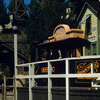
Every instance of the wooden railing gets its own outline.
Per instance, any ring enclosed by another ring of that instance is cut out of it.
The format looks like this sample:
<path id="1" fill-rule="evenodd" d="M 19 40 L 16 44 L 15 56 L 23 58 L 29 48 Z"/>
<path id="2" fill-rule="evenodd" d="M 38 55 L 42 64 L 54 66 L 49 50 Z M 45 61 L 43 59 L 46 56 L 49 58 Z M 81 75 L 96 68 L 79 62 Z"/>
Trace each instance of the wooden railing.
<path id="1" fill-rule="evenodd" d="M 9 96 L 14 100 L 15 100 L 15 77 L 14 76 L 12 77 L 8 77 L 4 76 L 4 81 L 2 85 L 0 86 L 1 92 L 2 90 L 1 95 L 2 95 L 1 100 L 7 100 L 7 99 Z M 12 83 L 13 84 L 7 84 L 8 81 Z M 11 80 L 12 80 L 12 81 L 11 82 Z M 13 97 L 11 97 L 11 96 L 12 96 Z"/>

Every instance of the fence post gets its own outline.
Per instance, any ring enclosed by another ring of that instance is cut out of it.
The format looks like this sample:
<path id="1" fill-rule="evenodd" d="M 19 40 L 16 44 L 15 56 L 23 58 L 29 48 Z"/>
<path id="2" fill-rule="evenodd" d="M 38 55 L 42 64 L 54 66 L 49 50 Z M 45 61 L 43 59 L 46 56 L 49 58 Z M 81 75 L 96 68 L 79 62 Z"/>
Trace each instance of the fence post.
<path id="1" fill-rule="evenodd" d="M 15 92 L 16 88 L 15 77 L 14 75 L 13 78 L 13 88 L 14 100 L 16 100 L 16 93 Z"/>
<path id="2" fill-rule="evenodd" d="M 4 84 L 2 84 L 2 100 L 4 100 Z"/>
<path id="3" fill-rule="evenodd" d="M 4 76 L 4 100 L 6 100 L 6 76 Z"/>
<path id="4" fill-rule="evenodd" d="M 68 78 L 69 70 L 69 61 L 70 60 L 66 59 L 66 65 L 65 63 L 66 67 L 66 100 L 69 100 L 69 76 Z"/>

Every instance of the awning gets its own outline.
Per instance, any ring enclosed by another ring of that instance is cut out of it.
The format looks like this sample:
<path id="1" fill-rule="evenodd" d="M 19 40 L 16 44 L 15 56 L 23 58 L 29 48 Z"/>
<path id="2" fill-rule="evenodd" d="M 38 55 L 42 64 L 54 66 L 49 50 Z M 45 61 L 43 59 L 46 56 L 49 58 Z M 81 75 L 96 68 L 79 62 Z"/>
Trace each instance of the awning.
<path id="1" fill-rule="evenodd" d="M 84 23 L 91 15 L 89 15 L 91 14 L 87 15 L 84 19 L 80 21 L 79 25 Z"/>
<path id="2" fill-rule="evenodd" d="M 57 49 L 65 48 L 69 49 L 80 48 L 84 46 L 88 47 L 90 44 L 90 42 L 88 40 L 80 38 L 69 38 L 67 39 L 61 40 L 50 42 L 37 44 L 38 47 L 49 48 L 59 48 Z"/>

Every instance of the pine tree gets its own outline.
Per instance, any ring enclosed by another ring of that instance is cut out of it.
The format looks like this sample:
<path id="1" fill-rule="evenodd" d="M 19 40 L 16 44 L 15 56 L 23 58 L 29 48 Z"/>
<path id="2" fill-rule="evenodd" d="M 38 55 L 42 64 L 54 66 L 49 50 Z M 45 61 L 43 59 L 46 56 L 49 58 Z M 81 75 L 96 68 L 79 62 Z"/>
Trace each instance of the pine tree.
<path id="1" fill-rule="evenodd" d="M 3 28 L 4 30 L 5 28 L 5 24 L 8 24 L 9 22 L 9 16 L 7 12 L 7 9 L 4 3 L 4 0 L 0 0 L 0 24 Z"/>
<path id="2" fill-rule="evenodd" d="M 14 6 L 15 6 L 14 2 L 16 1 L 14 0 L 10 0 L 10 2 L 8 6 L 9 13 L 12 14 L 13 14 L 13 12 L 15 8 Z"/>
<path id="3" fill-rule="evenodd" d="M 41 0 L 43 1 L 39 0 L 41 1 L 36 0 L 32 0 L 34 1 L 31 1 L 30 7 L 29 5 L 30 10 L 29 14 L 30 18 L 28 26 L 29 27 L 25 29 L 28 29 L 26 30 L 28 34 L 29 41 L 42 41 L 46 39 L 47 39 L 48 36 L 52 35 L 54 29 L 58 24 L 65 23 L 64 20 L 65 14 L 66 16 L 66 7 L 67 7 L 65 2 L 63 1 L 65 0 Z M 61 18 L 62 16 L 63 18 Z"/>
<path id="4" fill-rule="evenodd" d="M 68 0 L 70 7 L 72 12 L 70 13 L 72 14 L 71 18 L 73 19 L 72 16 L 74 16 L 75 16 L 74 19 L 75 21 L 80 12 L 84 4 L 84 2 L 87 0 Z"/>
<path id="5" fill-rule="evenodd" d="M 67 23 L 65 21 L 66 12 L 66 8 L 67 8 L 66 2 L 63 1 L 65 0 L 32 0 L 30 5 L 29 6 L 29 22 L 26 28 L 27 38 L 28 36 L 28 41 L 31 45 L 32 44 L 31 47 L 31 53 L 33 58 L 34 56 L 34 45 L 32 43 L 35 42 L 41 42 L 47 39 L 48 37 L 49 36 L 53 34 L 53 31 L 56 26 L 63 23 Z"/>

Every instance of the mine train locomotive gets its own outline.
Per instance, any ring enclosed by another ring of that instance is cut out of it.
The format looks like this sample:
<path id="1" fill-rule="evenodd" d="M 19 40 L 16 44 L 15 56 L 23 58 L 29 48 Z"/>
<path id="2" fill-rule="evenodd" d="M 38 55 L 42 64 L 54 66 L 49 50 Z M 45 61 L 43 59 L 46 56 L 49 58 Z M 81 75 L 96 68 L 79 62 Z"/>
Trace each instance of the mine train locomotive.
<path id="1" fill-rule="evenodd" d="M 52 36 L 48 37 L 48 40 L 44 41 L 41 43 L 37 43 L 36 48 L 36 57 L 35 61 L 51 60 L 56 59 L 68 58 L 73 57 L 77 57 L 84 56 L 84 50 L 90 46 L 90 42 L 86 39 L 85 38 L 84 31 L 79 29 L 70 29 L 70 27 L 68 25 L 62 24 L 60 25 L 59 25 L 55 28 Z M 74 62 L 70 62 L 70 66 L 73 66 L 71 67 L 70 68 L 70 72 L 73 73 L 89 73 L 90 71 L 90 62 L 88 61 L 72 61 Z M 69 79 L 71 80 L 70 85 L 73 86 L 90 86 L 91 79 L 81 78 L 78 78 L 74 79 Z M 61 61 L 63 62 L 56 63 L 52 63 L 52 73 L 55 74 L 60 74 L 65 73 L 65 61 Z M 38 64 L 35 70 L 36 74 L 46 74 L 48 72 L 47 68 L 47 64 L 45 63 L 43 64 Z M 54 87 L 55 86 L 64 86 L 65 84 L 65 79 L 52 79 Z M 45 79 L 36 79 L 37 84 L 40 85 L 45 85 L 47 84 L 47 80 Z M 100 62 L 99 59 L 98 61 L 94 61 L 94 64 L 97 65 L 96 64 Z M 97 69 L 96 66 L 95 66 L 95 71 L 98 71 L 98 67 Z"/>

